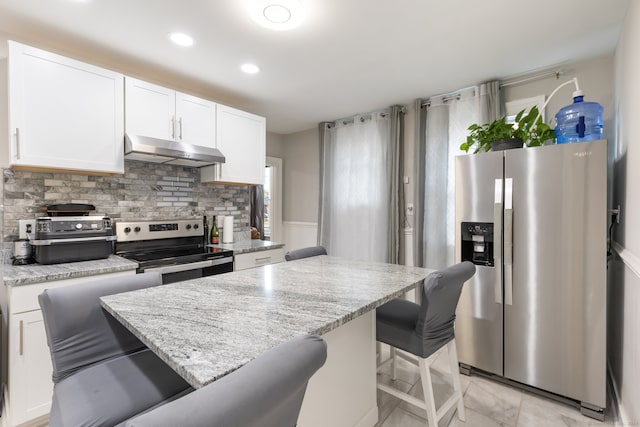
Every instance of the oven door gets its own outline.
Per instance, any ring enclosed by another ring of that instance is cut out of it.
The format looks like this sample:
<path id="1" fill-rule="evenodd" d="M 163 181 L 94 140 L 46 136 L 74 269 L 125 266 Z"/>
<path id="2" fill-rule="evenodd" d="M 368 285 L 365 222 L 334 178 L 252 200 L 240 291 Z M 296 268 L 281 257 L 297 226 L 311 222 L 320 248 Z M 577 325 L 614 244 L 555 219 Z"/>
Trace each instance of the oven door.
<path id="1" fill-rule="evenodd" d="M 182 264 L 176 264 L 139 269 L 137 273 L 156 271 L 161 273 L 162 277 L 162 283 L 167 284 L 187 280 L 199 278 L 233 271 L 233 257 L 225 257 L 223 258 L 213 259 Z"/>

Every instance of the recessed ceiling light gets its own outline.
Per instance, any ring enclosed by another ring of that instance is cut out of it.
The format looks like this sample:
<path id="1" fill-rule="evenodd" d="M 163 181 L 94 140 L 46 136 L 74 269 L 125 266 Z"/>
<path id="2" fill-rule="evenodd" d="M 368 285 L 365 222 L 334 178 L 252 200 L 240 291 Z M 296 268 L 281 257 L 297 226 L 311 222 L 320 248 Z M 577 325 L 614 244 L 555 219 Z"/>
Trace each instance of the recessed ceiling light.
<path id="1" fill-rule="evenodd" d="M 298 26 L 302 20 L 302 8 L 298 0 L 254 0 L 252 3 L 251 15 L 254 20 L 261 25 L 272 30 L 290 30 Z"/>
<path id="2" fill-rule="evenodd" d="M 291 19 L 292 15 L 290 10 L 284 6 L 280 4 L 273 4 L 266 6 L 263 10 L 263 14 L 266 19 L 271 22 L 275 24 L 283 24 L 287 22 Z"/>
<path id="3" fill-rule="evenodd" d="M 195 43 L 194 42 L 193 38 L 186 34 L 182 33 L 175 32 L 168 35 L 171 40 L 171 41 L 178 45 L 183 46 L 191 46 Z"/>
<path id="4" fill-rule="evenodd" d="M 241 70 L 246 73 L 249 74 L 255 74 L 259 72 L 260 71 L 259 67 L 254 64 L 246 63 L 241 66 Z"/>

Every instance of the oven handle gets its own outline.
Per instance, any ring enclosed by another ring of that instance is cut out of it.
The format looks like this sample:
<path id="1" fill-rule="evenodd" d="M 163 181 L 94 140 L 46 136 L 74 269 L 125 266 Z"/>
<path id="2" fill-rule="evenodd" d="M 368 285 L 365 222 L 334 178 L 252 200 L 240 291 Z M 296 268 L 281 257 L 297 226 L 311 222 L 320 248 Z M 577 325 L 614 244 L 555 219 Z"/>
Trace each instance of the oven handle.
<path id="1" fill-rule="evenodd" d="M 160 272 L 161 274 L 165 274 L 185 271 L 192 270 L 209 267 L 217 265 L 221 265 L 233 262 L 231 257 L 223 257 L 225 258 L 215 259 L 191 263 L 167 266 L 162 267 L 148 268 L 143 270 L 143 272 Z"/>
<path id="2" fill-rule="evenodd" d="M 115 241 L 118 236 L 99 236 L 95 237 L 89 237 L 71 238 L 61 239 L 39 240 L 30 240 L 30 244 L 34 246 L 46 246 L 64 243 L 89 242 L 87 241 Z"/>

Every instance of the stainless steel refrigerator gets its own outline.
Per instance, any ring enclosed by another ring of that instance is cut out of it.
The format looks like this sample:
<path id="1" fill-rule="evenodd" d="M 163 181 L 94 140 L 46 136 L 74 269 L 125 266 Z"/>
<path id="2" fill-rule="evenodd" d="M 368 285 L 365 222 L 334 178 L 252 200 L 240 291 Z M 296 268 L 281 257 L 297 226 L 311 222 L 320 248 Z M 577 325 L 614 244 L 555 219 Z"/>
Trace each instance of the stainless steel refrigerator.
<path id="1" fill-rule="evenodd" d="M 580 402 L 582 412 L 595 418 L 602 418 L 606 402 L 606 333 L 607 141 L 595 141 L 456 156 L 456 261 L 470 260 L 476 264 L 477 273 L 464 288 L 457 311 L 456 337 L 461 367 L 477 369 Z"/>

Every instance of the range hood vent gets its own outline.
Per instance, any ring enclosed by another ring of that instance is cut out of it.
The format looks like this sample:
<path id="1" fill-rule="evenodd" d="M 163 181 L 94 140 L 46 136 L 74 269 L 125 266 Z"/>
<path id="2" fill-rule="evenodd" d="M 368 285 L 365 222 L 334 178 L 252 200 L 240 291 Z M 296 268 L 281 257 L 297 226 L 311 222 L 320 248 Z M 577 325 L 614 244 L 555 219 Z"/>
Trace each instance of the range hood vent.
<path id="1" fill-rule="evenodd" d="M 217 149 L 180 142 L 137 135 L 133 135 L 125 134 L 125 158 L 135 160 L 157 163 L 161 163 L 193 167 L 200 167 L 217 164 L 225 163 L 225 156 Z"/>

